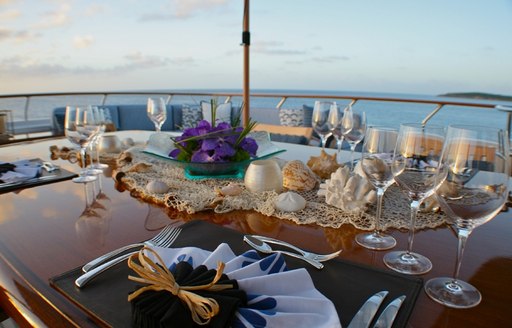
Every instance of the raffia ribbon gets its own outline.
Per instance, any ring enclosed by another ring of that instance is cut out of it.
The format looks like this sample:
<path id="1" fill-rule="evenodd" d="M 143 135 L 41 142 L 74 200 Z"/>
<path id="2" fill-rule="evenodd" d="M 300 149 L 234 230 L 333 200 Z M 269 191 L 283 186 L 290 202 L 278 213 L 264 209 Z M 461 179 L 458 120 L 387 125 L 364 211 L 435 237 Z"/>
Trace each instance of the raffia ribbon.
<path id="1" fill-rule="evenodd" d="M 180 286 L 175 280 L 171 272 L 163 265 L 159 265 L 152 261 L 145 253 L 147 252 L 151 253 L 155 256 L 159 263 L 164 263 L 160 256 L 152 249 L 145 246 L 138 253 L 131 255 L 128 261 L 128 266 L 136 272 L 140 277 L 130 276 L 127 279 L 141 283 L 148 284 L 148 286 L 142 287 L 129 295 L 128 301 L 131 301 L 146 291 L 150 290 L 157 291 L 167 290 L 177 297 L 187 305 L 191 312 L 193 321 L 200 325 L 207 325 L 213 317 L 218 314 L 220 309 L 218 303 L 215 299 L 204 297 L 191 292 L 197 290 L 201 290 L 218 291 L 233 288 L 232 284 L 215 285 L 221 277 L 225 266 L 224 262 L 217 262 L 217 271 L 213 280 L 208 284 L 196 286 Z M 139 264 L 135 261 L 138 259 Z"/>

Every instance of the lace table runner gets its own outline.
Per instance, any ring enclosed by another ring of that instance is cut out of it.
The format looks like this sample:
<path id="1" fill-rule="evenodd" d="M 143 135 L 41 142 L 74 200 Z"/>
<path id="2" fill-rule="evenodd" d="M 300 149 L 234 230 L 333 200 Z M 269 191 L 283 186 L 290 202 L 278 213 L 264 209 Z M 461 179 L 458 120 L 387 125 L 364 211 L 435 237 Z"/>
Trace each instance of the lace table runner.
<path id="1" fill-rule="evenodd" d="M 274 209 L 274 203 L 278 195 L 275 191 L 254 193 L 246 189 L 242 180 L 232 179 L 213 179 L 189 180 L 184 177 L 184 169 L 173 165 L 170 161 L 145 153 L 139 148 L 133 148 L 119 155 L 114 178 L 123 183 L 125 187 L 138 197 L 192 214 L 199 211 L 212 210 L 218 213 L 224 213 L 236 210 L 253 210 L 262 214 L 292 221 L 298 224 L 316 224 L 323 227 L 338 228 L 344 224 L 349 223 L 362 230 L 373 230 L 375 220 L 375 206 L 371 205 L 363 212 L 356 214 L 348 213 L 338 208 L 325 203 L 324 197 L 317 196 L 317 189 L 307 192 L 299 192 L 307 201 L 307 205 L 303 210 L 295 212 L 284 212 Z M 408 200 L 397 187 L 393 186 L 385 192 L 381 225 L 381 229 L 396 228 L 408 228 L 410 220 L 410 209 Z M 433 228 L 446 223 L 446 217 L 442 213 L 422 212 L 417 216 L 416 229 Z M 220 196 L 216 190 L 230 183 L 236 183 L 243 189 L 242 193 L 236 196 Z M 151 181 L 160 180 L 170 187 L 168 192 L 164 194 L 149 193 L 145 186 Z"/>

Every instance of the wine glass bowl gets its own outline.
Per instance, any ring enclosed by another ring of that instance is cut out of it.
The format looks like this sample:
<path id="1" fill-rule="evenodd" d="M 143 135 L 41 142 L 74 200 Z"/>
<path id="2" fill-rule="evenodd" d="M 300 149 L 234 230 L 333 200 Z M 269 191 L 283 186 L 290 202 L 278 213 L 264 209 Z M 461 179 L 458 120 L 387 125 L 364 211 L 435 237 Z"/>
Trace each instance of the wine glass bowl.
<path id="1" fill-rule="evenodd" d="M 407 250 L 387 253 L 383 259 L 386 266 L 400 273 L 417 275 L 423 274 L 431 270 L 432 264 L 428 258 L 420 254 L 412 252 L 413 240 L 417 214 L 422 202 L 434 193 L 439 184 L 435 178 L 444 140 L 444 128 L 436 125 L 408 124 L 402 124 L 400 127 L 392 165 L 392 170 L 396 184 L 410 198 L 411 215 Z"/>
<path id="2" fill-rule="evenodd" d="M 336 145 L 338 154 L 340 153 L 344 139 L 344 136 L 351 131 L 353 124 L 352 108 L 350 104 L 343 109 L 338 106 L 336 102 L 333 102 L 330 108 L 328 120 L 328 127 L 331 133 L 336 139 Z"/>
<path id="3" fill-rule="evenodd" d="M 352 171 L 354 167 L 354 154 L 356 146 L 362 141 L 365 135 L 367 127 L 366 116 L 365 112 L 357 113 L 353 111 L 352 116 L 353 116 L 351 129 L 345 133 L 344 137 L 349 144 L 351 153 L 350 162 Z"/>
<path id="4" fill-rule="evenodd" d="M 382 208 L 383 196 L 388 187 L 394 183 L 394 177 L 391 168 L 393 161 L 393 155 L 398 134 L 396 129 L 381 127 L 370 127 L 366 132 L 363 145 L 363 150 L 361 160 L 361 167 L 368 180 L 377 190 L 377 206 L 374 232 L 368 233 L 364 233 L 356 235 L 356 242 L 360 245 L 366 248 L 376 250 L 384 250 L 392 248 L 396 245 L 396 240 L 391 236 L 381 233 L 380 228 L 380 223 Z"/>
<path id="5" fill-rule="evenodd" d="M 312 126 L 315 132 L 320 136 L 321 140 L 321 144 L 322 148 L 326 148 L 325 147 L 328 137 L 332 134 L 329 123 L 329 116 L 331 108 L 333 104 L 332 102 L 322 101 L 315 101 L 314 106 L 312 117 Z"/>
<path id="6" fill-rule="evenodd" d="M 508 197 L 509 165 L 509 140 L 506 131 L 492 128 L 472 126 L 449 126 L 437 177 L 436 178 L 441 185 L 435 193 L 441 207 L 457 235 L 459 243 L 455 268 L 453 277 L 444 277 L 431 279 L 425 285 L 425 290 L 428 296 L 437 302 L 452 308 L 470 308 L 479 304 L 482 298 L 480 292 L 472 285 L 458 278 L 466 242 L 473 229 L 487 222 L 496 216 L 505 203 Z"/>
<path id="7" fill-rule="evenodd" d="M 160 132 L 163 125 L 167 118 L 167 113 L 165 101 L 162 97 L 154 98 L 149 97 L 147 103 L 147 114 L 150 120 L 154 123 L 156 132 Z"/>
<path id="8" fill-rule="evenodd" d="M 92 106 L 67 106 L 66 109 L 64 126 L 65 134 L 69 141 L 80 148 L 81 162 L 83 170 L 80 173 L 79 177 L 74 178 L 72 181 L 78 183 L 87 183 L 96 180 L 96 176 L 87 175 L 86 164 L 86 150 L 89 145 L 98 132 L 98 127 L 94 121 Z"/>

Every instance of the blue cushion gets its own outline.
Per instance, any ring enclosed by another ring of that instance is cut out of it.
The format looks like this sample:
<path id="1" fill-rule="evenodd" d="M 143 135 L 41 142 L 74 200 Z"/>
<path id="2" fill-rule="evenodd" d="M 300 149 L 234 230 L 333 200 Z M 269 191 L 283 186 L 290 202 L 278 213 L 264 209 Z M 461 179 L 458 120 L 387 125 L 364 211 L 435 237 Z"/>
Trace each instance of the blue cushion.
<path id="1" fill-rule="evenodd" d="M 264 124 L 280 125 L 279 110 L 275 108 L 251 108 L 250 115 L 253 121 Z"/>
<path id="2" fill-rule="evenodd" d="M 270 137 L 271 141 L 280 142 L 291 143 L 307 145 L 309 144 L 309 141 L 305 136 L 293 135 L 282 134 L 270 133 Z"/>
<path id="3" fill-rule="evenodd" d="M 289 108 L 287 109 L 283 108 L 279 110 L 279 114 L 280 124 L 284 126 L 297 126 L 312 127 L 312 116 L 313 108 L 304 104 L 302 108 Z"/>
<path id="4" fill-rule="evenodd" d="M 119 130 L 155 130 L 155 126 L 148 116 L 147 117 L 146 105 L 123 105 L 118 107 L 119 119 Z M 167 105 L 167 118 L 162 127 L 162 131 L 169 131 L 174 130 L 173 109 L 171 105 Z"/>

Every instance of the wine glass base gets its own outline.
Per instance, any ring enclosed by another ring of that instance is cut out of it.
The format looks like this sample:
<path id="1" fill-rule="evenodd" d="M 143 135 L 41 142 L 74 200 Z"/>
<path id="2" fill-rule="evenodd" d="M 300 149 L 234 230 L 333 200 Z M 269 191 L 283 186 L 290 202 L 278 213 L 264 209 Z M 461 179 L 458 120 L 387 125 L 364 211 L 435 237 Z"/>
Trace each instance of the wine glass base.
<path id="1" fill-rule="evenodd" d="M 91 175 L 81 175 L 81 176 L 73 178 L 72 181 L 75 183 L 87 183 L 92 182 L 98 179 L 96 178 L 98 177 Z"/>
<path id="2" fill-rule="evenodd" d="M 109 167 L 107 166 L 109 165 L 102 163 L 95 163 L 92 165 L 89 166 L 94 169 L 98 169 L 102 170 Z"/>
<path id="3" fill-rule="evenodd" d="M 424 256 L 417 253 L 412 252 L 408 253 L 404 251 L 394 251 L 386 254 L 383 259 L 384 262 L 387 267 L 395 271 L 405 274 L 416 275 L 420 275 L 429 272 L 432 268 L 432 264 L 430 260 Z"/>
<path id="4" fill-rule="evenodd" d="M 425 284 L 424 289 L 426 293 L 430 298 L 439 303 L 452 308 L 463 309 L 475 307 L 480 303 L 482 298 L 480 292 L 472 285 L 463 281 L 457 280 L 455 281 L 453 278 L 445 277 L 435 278 L 430 280 Z"/>
<path id="5" fill-rule="evenodd" d="M 103 170 L 98 168 L 90 167 L 90 166 L 85 170 L 85 174 L 88 175 L 98 175 L 103 174 Z"/>
<path id="6" fill-rule="evenodd" d="M 391 236 L 375 232 L 370 233 L 364 233 L 356 235 L 355 239 L 358 244 L 368 249 L 375 250 L 385 250 L 393 248 L 396 244 L 396 240 Z"/>

